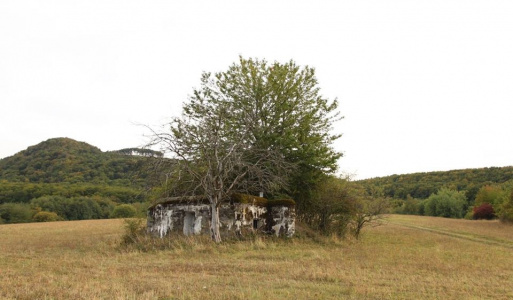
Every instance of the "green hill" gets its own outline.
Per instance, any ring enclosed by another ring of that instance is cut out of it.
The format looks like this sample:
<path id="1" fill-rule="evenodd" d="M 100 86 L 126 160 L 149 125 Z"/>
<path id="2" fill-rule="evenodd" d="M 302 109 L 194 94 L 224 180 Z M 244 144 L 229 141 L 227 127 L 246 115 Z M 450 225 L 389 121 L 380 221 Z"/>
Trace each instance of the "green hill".
<path id="1" fill-rule="evenodd" d="M 84 196 L 96 196 L 107 197 L 120 202 L 139 202 L 145 200 L 144 192 L 151 184 L 152 173 L 149 168 L 151 158 L 162 156 L 161 154 L 151 150 L 131 148 L 110 152 L 102 152 L 99 148 L 67 138 L 53 138 L 30 147 L 14 155 L 0 160 L 0 203 L 9 202 L 28 202 L 32 199 L 43 196 L 54 195 L 67 197 Z"/>
<path id="2" fill-rule="evenodd" d="M 425 199 L 432 194 L 437 192 L 440 188 L 445 187 L 461 191 L 465 191 L 468 201 L 473 202 L 477 192 L 482 186 L 506 182 L 513 179 L 513 167 L 496 167 L 447 171 L 430 172 L 388 176 L 357 181 L 368 188 L 378 188 L 383 190 L 385 196 L 397 199 L 406 199 L 409 194 L 412 198 Z"/>
<path id="3" fill-rule="evenodd" d="M 123 150 L 112 152 L 103 152 L 99 149 L 86 143 L 67 138 L 54 138 L 28 148 L 12 156 L 0 160 L 0 180 L 5 180 L 19 182 L 42 183 L 88 183 L 118 185 L 129 185 L 143 186 L 148 176 L 144 169 L 147 159 L 141 156 L 124 154 Z"/>

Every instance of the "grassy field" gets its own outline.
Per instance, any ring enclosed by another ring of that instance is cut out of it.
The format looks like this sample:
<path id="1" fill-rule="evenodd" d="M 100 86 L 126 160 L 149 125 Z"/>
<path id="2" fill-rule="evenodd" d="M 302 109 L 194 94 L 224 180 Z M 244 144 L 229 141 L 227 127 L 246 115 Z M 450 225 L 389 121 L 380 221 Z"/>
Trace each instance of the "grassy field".
<path id="1" fill-rule="evenodd" d="M 360 240 L 338 241 L 334 239 L 316 242 L 306 238 L 295 238 L 285 241 L 265 241 L 258 239 L 248 242 L 235 242 L 218 245 L 192 240 L 175 243 L 173 249 L 147 252 L 123 249 L 119 246 L 123 230 L 123 220 L 106 220 L 0 225 L 0 299 L 7 299 L 513 299 L 513 228 L 494 221 L 473 221 L 411 216 L 391 216 L 387 218 L 383 226 L 365 229 Z"/>

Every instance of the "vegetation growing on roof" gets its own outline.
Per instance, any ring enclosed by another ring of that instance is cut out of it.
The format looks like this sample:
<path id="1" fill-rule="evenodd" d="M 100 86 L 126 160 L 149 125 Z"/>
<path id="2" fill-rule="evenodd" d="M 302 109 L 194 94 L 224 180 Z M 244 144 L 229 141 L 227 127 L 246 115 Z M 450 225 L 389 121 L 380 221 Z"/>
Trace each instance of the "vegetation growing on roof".
<path id="1" fill-rule="evenodd" d="M 290 199 L 277 199 L 275 200 L 268 200 L 268 202 L 267 206 L 270 207 L 282 206 L 289 207 L 294 207 L 296 204 L 294 200 Z"/>
<path id="2" fill-rule="evenodd" d="M 230 202 L 236 203 L 247 204 L 252 204 L 258 206 L 264 207 L 267 206 L 268 200 L 265 198 L 251 195 L 247 194 L 238 193 L 234 193 L 231 197 Z"/>
<path id="3" fill-rule="evenodd" d="M 165 205 L 166 204 L 209 204 L 209 202 L 206 196 L 180 196 L 178 197 L 171 197 L 163 198 L 159 200 L 154 204 L 150 207 L 150 209 L 155 207 L 156 205 L 161 204 Z"/>
<path id="4" fill-rule="evenodd" d="M 294 200 L 290 199 L 285 199 L 269 200 L 265 198 L 257 196 L 247 194 L 239 193 L 233 193 L 230 199 L 230 203 L 250 204 L 262 207 L 274 207 L 279 206 L 294 207 L 296 204 Z M 206 196 L 181 196 L 179 197 L 170 197 L 161 199 L 149 208 L 152 208 L 159 204 L 210 204 Z"/>

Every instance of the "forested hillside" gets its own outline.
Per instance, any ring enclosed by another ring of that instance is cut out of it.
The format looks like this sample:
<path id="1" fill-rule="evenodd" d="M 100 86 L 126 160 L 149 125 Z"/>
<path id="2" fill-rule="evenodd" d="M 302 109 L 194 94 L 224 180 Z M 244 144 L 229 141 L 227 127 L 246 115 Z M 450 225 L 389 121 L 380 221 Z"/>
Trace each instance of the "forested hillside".
<path id="1" fill-rule="evenodd" d="M 96 184 L 144 186 L 148 177 L 148 173 L 145 169 L 145 158 L 137 155 L 131 155 L 136 149 L 121 150 L 112 152 L 103 152 L 99 149 L 86 143 L 77 141 L 67 138 L 55 138 L 43 142 L 11 156 L 0 160 L 0 179 L 18 182 L 43 183 L 92 183 Z M 146 150 L 142 153 L 157 153 Z"/>
<path id="2" fill-rule="evenodd" d="M 442 172 L 435 172 L 398 175 L 363 180 L 358 182 L 369 190 L 378 190 L 391 200 L 390 205 L 393 213 L 425 215 L 456 218 L 491 219 L 498 218 L 507 222 L 513 222 L 513 167 L 491 167 L 489 168 L 457 170 Z"/>
<path id="3" fill-rule="evenodd" d="M 116 151 L 104 152 L 94 146 L 67 138 L 54 138 L 33 146 L 12 156 L 0 160 L 0 223 L 13 223 L 35 221 L 88 219 L 127 216 L 137 214 L 144 215 L 150 196 L 149 190 L 158 184 L 158 174 L 152 161 L 162 157 L 161 153 L 145 149 L 129 148 Z M 373 191 L 382 191 L 382 195 L 391 199 L 391 212 L 400 213 L 454 217 L 494 218 L 499 217 L 505 220 L 513 220 L 513 167 L 491 167 L 489 168 L 395 175 L 358 181 L 355 183 Z"/>
<path id="4" fill-rule="evenodd" d="M 143 202 L 148 201 L 148 192 L 156 173 L 152 171 L 152 165 L 151 160 L 162 155 L 158 152 L 145 149 L 130 148 L 109 152 L 103 152 L 99 149 L 86 143 L 67 138 L 54 138 L 28 148 L 12 156 L 0 160 L 0 222 L 12 223 L 30 221 L 40 212 L 58 214 L 52 215 L 52 219 L 84 219 L 109 217 L 120 204 L 130 204 L 139 209 L 142 215 L 144 209 Z"/>
<path id="5" fill-rule="evenodd" d="M 432 194 L 444 187 L 460 191 L 464 191 L 469 201 L 473 201 L 479 189 L 483 186 L 506 182 L 513 179 L 513 166 L 508 167 L 497 167 L 431 172 L 396 175 L 394 175 L 357 181 L 367 187 L 377 187 L 381 188 L 387 197 L 398 199 L 406 199 L 409 194 L 412 198 L 425 199 Z"/>

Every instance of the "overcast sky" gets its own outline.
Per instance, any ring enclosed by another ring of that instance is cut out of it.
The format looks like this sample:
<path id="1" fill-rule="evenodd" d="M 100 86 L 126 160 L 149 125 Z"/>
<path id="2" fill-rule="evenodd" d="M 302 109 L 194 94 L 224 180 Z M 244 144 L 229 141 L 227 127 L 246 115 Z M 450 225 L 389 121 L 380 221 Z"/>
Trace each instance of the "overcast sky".
<path id="1" fill-rule="evenodd" d="M 355 179 L 397 174 L 441 170 L 513 165 L 513 1 L 436 0 L 280 1 L 203 1 L 57 0 L 51 1 L 1 0 L 0 5 L 0 158 L 7 157 L 49 138 L 68 137 L 94 145 L 105 151 L 139 146 L 145 143 L 145 128 L 135 124 L 159 125 L 180 113 L 181 104 L 198 84 L 202 71 L 223 71 L 241 56 L 284 62 L 293 59 L 297 64 L 314 66 L 323 96 L 340 101 L 340 110 L 345 119 L 336 124 L 335 131 L 344 135 L 334 146 L 345 154 L 339 163 L 341 172 L 354 175 Z"/>

